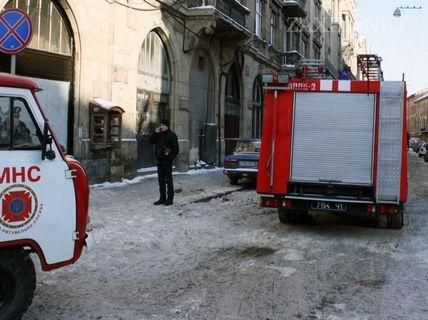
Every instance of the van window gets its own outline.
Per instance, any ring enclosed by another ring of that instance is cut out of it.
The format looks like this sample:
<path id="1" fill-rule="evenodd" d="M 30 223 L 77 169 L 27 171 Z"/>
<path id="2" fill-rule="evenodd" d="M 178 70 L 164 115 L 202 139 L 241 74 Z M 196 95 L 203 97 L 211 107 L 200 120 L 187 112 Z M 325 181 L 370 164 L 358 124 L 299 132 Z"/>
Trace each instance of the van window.
<path id="1" fill-rule="evenodd" d="M 0 149 L 7 150 L 13 149 L 24 150 L 28 150 L 41 149 L 41 134 L 40 130 L 36 125 L 34 119 L 29 111 L 28 105 L 24 99 L 11 97 L 0 97 Z"/>

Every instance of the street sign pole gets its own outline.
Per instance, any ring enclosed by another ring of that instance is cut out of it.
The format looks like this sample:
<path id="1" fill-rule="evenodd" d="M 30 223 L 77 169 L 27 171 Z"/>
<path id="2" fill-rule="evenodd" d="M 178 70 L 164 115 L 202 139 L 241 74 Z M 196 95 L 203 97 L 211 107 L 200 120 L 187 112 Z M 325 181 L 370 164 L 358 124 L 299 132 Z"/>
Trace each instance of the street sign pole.
<path id="1" fill-rule="evenodd" d="M 16 74 L 16 55 L 14 54 L 12 55 L 11 56 L 11 68 L 10 70 L 11 74 Z"/>
<path id="2" fill-rule="evenodd" d="M 0 14 L 0 52 L 6 53 L 11 55 L 11 59 L 10 74 L 16 74 L 16 54 L 25 49 L 31 41 L 32 37 L 32 25 L 31 20 L 27 13 L 17 8 L 13 8 L 2 11 Z"/>

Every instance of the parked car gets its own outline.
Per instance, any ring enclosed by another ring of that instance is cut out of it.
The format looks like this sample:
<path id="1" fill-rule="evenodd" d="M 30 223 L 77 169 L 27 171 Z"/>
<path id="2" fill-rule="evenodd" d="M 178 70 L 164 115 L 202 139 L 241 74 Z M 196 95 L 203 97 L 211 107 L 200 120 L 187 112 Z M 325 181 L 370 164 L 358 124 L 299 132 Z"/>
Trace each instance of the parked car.
<path id="1" fill-rule="evenodd" d="M 424 161 L 427 162 L 428 162 L 428 152 L 426 153 L 425 153 L 424 157 Z"/>
<path id="2" fill-rule="evenodd" d="M 426 144 L 428 143 L 423 143 L 423 144 L 420 148 L 418 152 L 418 156 L 420 157 L 424 157 L 426 153 L 428 145 Z"/>
<path id="3" fill-rule="evenodd" d="M 415 145 L 420 139 L 416 137 L 412 137 L 411 139 L 410 137 L 409 143 L 409 147 L 413 149 Z"/>
<path id="4" fill-rule="evenodd" d="M 418 141 L 414 144 L 413 151 L 417 153 L 419 152 L 419 150 L 425 142 L 421 140 Z"/>
<path id="5" fill-rule="evenodd" d="M 235 185 L 238 183 L 239 179 L 246 177 L 255 180 L 257 176 L 259 155 L 261 143 L 260 139 L 241 138 L 238 141 L 234 150 L 233 154 L 226 156 L 224 160 L 224 173 L 228 176 L 230 184 Z"/>

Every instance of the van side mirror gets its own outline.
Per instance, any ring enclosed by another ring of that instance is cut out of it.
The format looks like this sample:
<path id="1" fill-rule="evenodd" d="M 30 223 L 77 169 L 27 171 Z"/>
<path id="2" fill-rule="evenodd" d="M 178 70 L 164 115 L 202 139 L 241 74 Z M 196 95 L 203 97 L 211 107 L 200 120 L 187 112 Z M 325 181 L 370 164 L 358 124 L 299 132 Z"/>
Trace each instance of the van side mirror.
<path id="1" fill-rule="evenodd" d="M 42 160 L 46 159 L 51 160 L 55 159 L 56 155 L 54 150 L 52 150 L 52 141 L 53 143 L 52 137 L 49 133 L 49 127 L 48 120 L 46 120 L 44 126 L 42 140 Z"/>

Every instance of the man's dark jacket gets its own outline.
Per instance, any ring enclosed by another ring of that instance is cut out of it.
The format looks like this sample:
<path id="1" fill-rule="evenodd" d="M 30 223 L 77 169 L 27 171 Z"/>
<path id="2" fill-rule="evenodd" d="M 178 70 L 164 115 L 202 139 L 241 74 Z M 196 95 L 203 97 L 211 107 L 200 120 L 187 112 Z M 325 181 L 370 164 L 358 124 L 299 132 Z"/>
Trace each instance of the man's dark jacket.
<path id="1" fill-rule="evenodd" d="M 172 131 L 168 129 L 167 131 L 157 133 L 156 131 L 151 135 L 149 140 L 151 144 L 155 144 L 155 156 L 158 161 L 170 161 L 172 162 L 179 152 L 179 148 L 177 135 Z"/>

